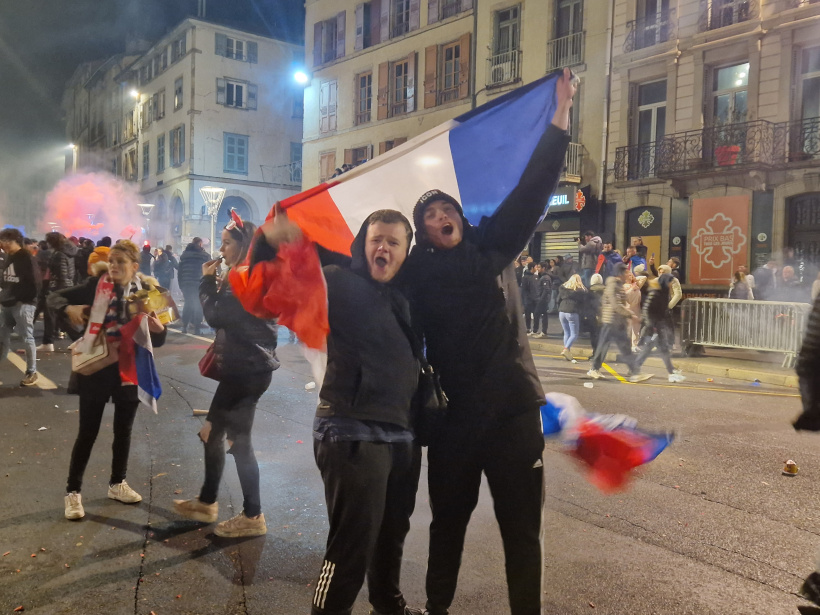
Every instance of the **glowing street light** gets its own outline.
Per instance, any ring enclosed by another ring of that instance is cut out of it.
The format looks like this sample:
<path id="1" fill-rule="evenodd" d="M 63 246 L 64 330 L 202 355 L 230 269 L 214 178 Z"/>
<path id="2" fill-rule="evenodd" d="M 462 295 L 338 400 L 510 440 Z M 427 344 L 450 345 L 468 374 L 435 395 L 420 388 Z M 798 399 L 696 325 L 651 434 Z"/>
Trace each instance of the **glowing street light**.
<path id="1" fill-rule="evenodd" d="M 140 98 L 139 97 L 139 93 L 136 89 L 132 89 L 130 92 L 130 96 L 136 99 Z"/>
<path id="2" fill-rule="evenodd" d="M 146 218 L 146 237 L 150 237 L 150 216 L 151 212 L 155 205 L 150 203 L 142 203 L 137 205 L 140 207 L 142 215 Z"/>
<path id="3" fill-rule="evenodd" d="M 296 82 L 301 85 L 305 85 L 309 82 L 310 78 L 304 71 L 299 70 L 294 73 L 293 77 Z"/>
<path id="4" fill-rule="evenodd" d="M 211 219 L 210 228 L 210 244 L 209 249 L 213 257 L 214 245 L 215 240 L 214 233 L 216 217 L 220 206 L 225 194 L 226 189 L 212 186 L 205 186 L 199 190 L 206 204 L 208 213 Z"/>

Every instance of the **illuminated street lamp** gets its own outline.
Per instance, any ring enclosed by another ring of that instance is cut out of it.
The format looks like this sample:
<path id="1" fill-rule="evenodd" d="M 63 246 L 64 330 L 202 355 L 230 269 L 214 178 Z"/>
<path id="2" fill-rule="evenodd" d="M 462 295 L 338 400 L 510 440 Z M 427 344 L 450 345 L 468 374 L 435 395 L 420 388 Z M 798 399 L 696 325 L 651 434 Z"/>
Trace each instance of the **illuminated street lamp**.
<path id="1" fill-rule="evenodd" d="M 220 206 L 225 194 L 226 189 L 212 186 L 205 186 L 199 190 L 206 204 L 208 213 L 210 217 L 210 244 L 209 249 L 213 258 L 215 237 L 214 237 L 216 217 Z"/>
<path id="2" fill-rule="evenodd" d="M 66 147 L 72 151 L 72 172 L 75 173 L 77 172 L 78 164 L 78 147 L 75 143 L 71 143 Z"/>
<path id="3" fill-rule="evenodd" d="M 296 82 L 301 85 L 306 85 L 310 79 L 306 72 L 301 70 L 297 70 L 294 74 L 293 77 Z"/>
<path id="4" fill-rule="evenodd" d="M 150 237 L 149 236 L 150 230 L 150 215 L 155 205 L 150 203 L 143 203 L 138 205 L 141 210 L 142 215 L 146 218 L 146 238 Z"/>

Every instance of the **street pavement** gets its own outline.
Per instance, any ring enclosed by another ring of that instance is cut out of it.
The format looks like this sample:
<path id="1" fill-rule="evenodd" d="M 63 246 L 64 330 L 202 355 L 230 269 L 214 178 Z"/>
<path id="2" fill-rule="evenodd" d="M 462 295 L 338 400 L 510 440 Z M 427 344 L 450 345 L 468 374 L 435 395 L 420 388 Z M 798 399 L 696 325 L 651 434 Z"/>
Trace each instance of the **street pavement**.
<path id="1" fill-rule="evenodd" d="M 0 452 L 6 459 L 0 478 L 0 613 L 83 614 L 307 615 L 321 563 L 327 528 L 321 479 L 313 461 L 311 427 L 317 391 L 304 389 L 312 377 L 300 350 L 282 331 L 279 353 L 282 363 L 258 409 L 253 437 L 261 471 L 263 507 L 269 528 L 265 537 L 225 541 L 212 535 L 212 526 L 181 520 L 172 512 L 172 499 L 196 497 L 203 477 L 202 449 L 195 435 L 204 420 L 191 411 L 207 408 L 217 383 L 200 377 L 196 366 L 210 339 L 174 333 L 156 354 L 164 392 L 156 415 L 140 409 L 134 428 L 128 481 L 145 499 L 131 507 L 105 498 L 110 462 L 112 409 L 107 409 L 82 489 L 87 517 L 74 523 L 63 518 L 64 481 L 77 424 L 78 398 L 66 394 L 70 360 L 63 341 L 55 353 L 40 355 L 38 368 L 56 387 L 19 388 L 20 368 L 7 361 L 0 364 Z M 629 413 L 647 430 L 676 430 L 676 442 L 638 475 L 627 492 L 605 496 L 592 487 L 558 441 L 548 440 L 544 457 L 545 486 L 544 612 L 558 615 L 743 614 L 818 613 L 796 594 L 802 580 L 812 569 L 820 546 L 818 481 L 820 477 L 820 436 L 794 433 L 788 422 L 800 411 L 795 389 L 694 374 L 684 384 L 670 385 L 662 375 L 634 386 L 612 375 L 586 389 L 588 362 L 573 363 L 536 348 L 536 362 L 546 390 L 574 394 L 589 411 Z M 468 531 L 453 615 L 509 614 L 501 543 L 486 483 Z M 429 509 L 424 471 L 404 556 L 403 587 L 410 604 L 423 604 Z M 219 498 L 221 520 L 241 510 L 241 493 L 233 463 L 229 457 Z M 790 457 L 801 467 L 796 477 L 781 476 L 782 463 Z M 365 589 L 355 607 L 355 615 L 369 613 Z M 620 376 L 623 365 L 607 364 Z"/>

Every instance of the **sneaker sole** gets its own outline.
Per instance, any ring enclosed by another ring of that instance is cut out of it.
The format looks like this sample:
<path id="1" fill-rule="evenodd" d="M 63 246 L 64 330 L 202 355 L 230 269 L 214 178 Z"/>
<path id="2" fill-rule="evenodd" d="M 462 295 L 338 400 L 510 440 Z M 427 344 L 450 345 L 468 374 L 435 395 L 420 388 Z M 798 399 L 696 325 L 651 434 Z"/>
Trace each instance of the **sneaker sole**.
<path id="1" fill-rule="evenodd" d="M 134 500 L 126 500 L 113 496 L 109 494 L 108 498 L 115 501 L 118 501 L 125 504 L 134 504 L 138 503 L 142 501 L 142 496 L 138 499 Z"/>
<path id="2" fill-rule="evenodd" d="M 267 532 L 266 528 L 258 529 L 249 529 L 234 531 L 227 531 L 221 530 L 217 527 L 214 531 L 215 535 L 222 538 L 231 538 L 248 537 L 265 535 Z"/>
<path id="3" fill-rule="evenodd" d="M 29 382 L 21 381 L 20 385 L 23 386 L 34 386 L 36 385 L 38 380 L 33 380 L 35 381 Z"/>
<path id="4" fill-rule="evenodd" d="M 68 520 L 77 520 L 81 519 L 85 516 L 84 512 L 80 514 L 74 514 L 66 513 L 64 517 Z"/>
<path id="5" fill-rule="evenodd" d="M 200 512 L 186 510 L 180 507 L 175 502 L 174 507 L 174 511 L 178 514 L 186 519 L 206 523 L 212 523 L 216 521 L 218 517 L 218 514 L 210 515 Z"/>

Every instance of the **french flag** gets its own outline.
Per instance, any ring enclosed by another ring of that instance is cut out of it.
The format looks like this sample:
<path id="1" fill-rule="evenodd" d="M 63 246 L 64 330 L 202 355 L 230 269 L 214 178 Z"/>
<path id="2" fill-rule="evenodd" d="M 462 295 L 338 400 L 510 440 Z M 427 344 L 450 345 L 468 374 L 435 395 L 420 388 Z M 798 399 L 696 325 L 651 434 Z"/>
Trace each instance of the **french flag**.
<path id="1" fill-rule="evenodd" d="M 147 319 L 144 314 L 138 314 L 120 329 L 122 339 L 119 351 L 119 365 L 122 382 L 136 385 L 140 402 L 157 413 L 157 401 L 161 395 L 162 391 L 153 356 L 153 349 Z"/>
<path id="2" fill-rule="evenodd" d="M 556 108 L 555 85 L 560 73 L 554 73 L 510 92 L 428 131 L 340 176 L 280 202 L 290 220 L 299 226 L 307 239 L 337 253 L 349 255 L 354 236 L 367 216 L 378 209 L 393 209 L 403 212 L 411 222 L 413 209 L 420 196 L 432 189 L 439 189 L 458 199 L 468 220 L 476 225 L 483 216 L 491 216 L 509 192 L 516 186 L 531 155 L 553 117 Z M 316 308 L 307 313 L 282 303 L 284 292 L 279 284 L 282 273 L 290 280 L 288 257 L 308 258 L 310 268 L 318 266 L 318 260 L 298 249 L 278 256 L 275 265 L 233 268 L 230 279 L 233 291 L 249 312 L 261 317 L 279 316 L 279 322 L 294 331 L 308 347 L 322 349 L 326 332 L 326 308 L 322 322 L 321 296 L 324 291 L 320 276 L 314 276 L 314 292 L 307 301 Z M 275 215 L 272 208 L 268 220 Z"/>

